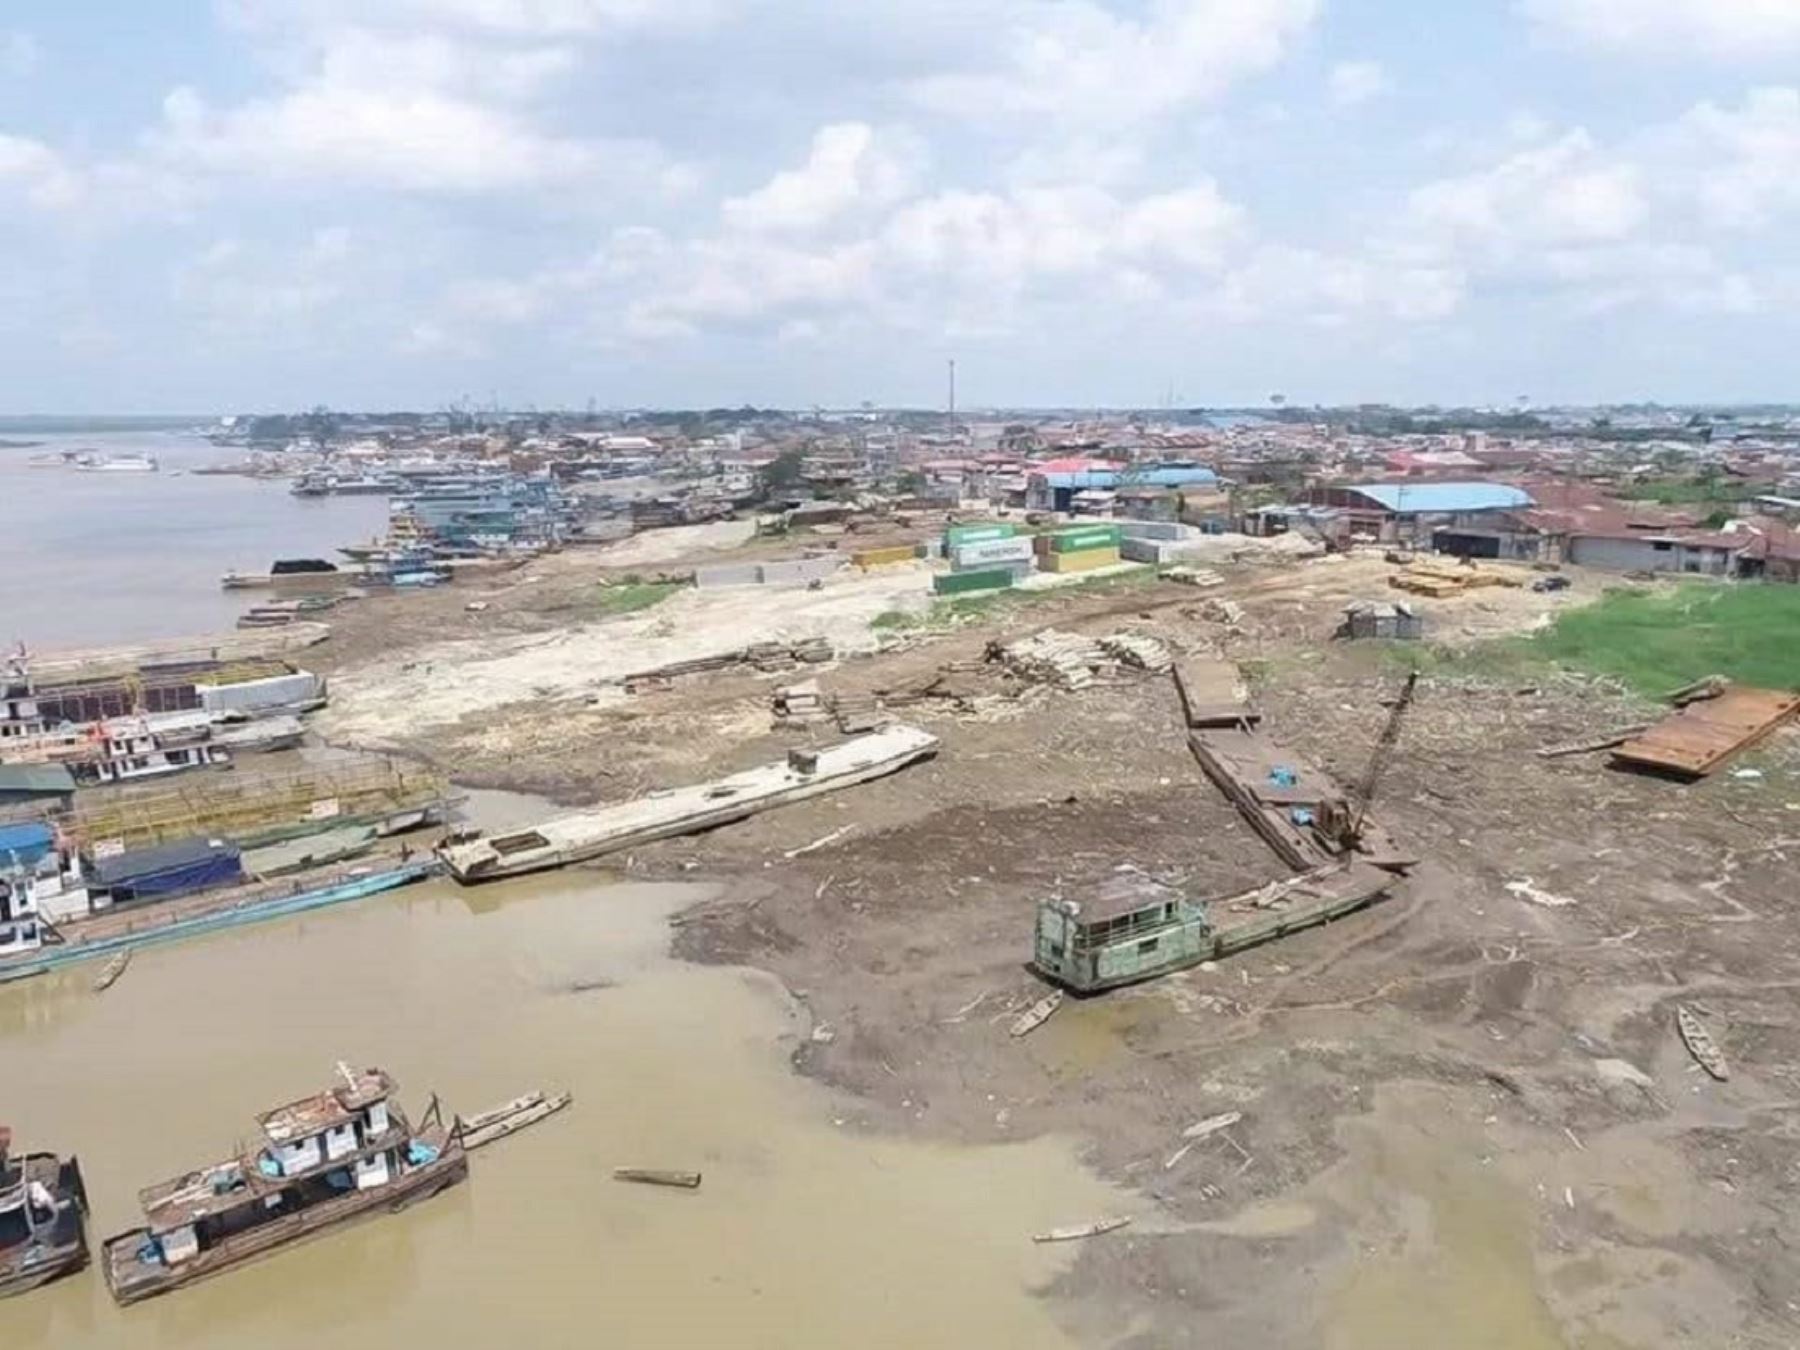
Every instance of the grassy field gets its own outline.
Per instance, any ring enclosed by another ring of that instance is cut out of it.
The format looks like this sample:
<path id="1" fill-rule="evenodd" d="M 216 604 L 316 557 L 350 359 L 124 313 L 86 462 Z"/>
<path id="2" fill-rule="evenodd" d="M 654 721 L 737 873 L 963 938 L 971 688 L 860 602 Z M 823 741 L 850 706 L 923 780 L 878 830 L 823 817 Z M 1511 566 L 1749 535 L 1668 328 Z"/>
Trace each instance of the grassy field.
<path id="1" fill-rule="evenodd" d="M 871 627 L 878 630 L 895 631 L 947 628 L 968 620 L 1064 597 L 1147 585 L 1157 581 L 1158 573 L 1154 567 L 1146 565 L 1129 572 L 1090 578 L 1047 589 L 1022 590 L 1005 588 L 962 596 L 939 598 L 925 612 L 886 611 L 871 621 Z"/>
<path id="2" fill-rule="evenodd" d="M 1615 676 L 1641 693 L 1657 694 L 1715 673 L 1746 684 L 1777 688 L 1800 688 L 1800 587 L 1777 585 L 1729 587 L 1691 583 L 1669 594 L 1617 592 L 1588 607 L 1565 613 L 1553 627 L 1523 643 L 1530 656 Z"/>
<path id="3" fill-rule="evenodd" d="M 1415 645 L 1397 647 L 1394 654 L 1410 665 L 1502 678 L 1527 677 L 1532 668 L 1548 663 L 1614 677 L 1644 696 L 1656 696 L 1715 673 L 1742 683 L 1771 688 L 1800 688 L 1800 586 L 1691 584 L 1668 591 L 1615 591 L 1591 605 L 1563 613 L 1552 627 L 1526 638 L 1504 640 L 1455 654 Z"/>
<path id="4" fill-rule="evenodd" d="M 626 580 L 601 588 L 592 604 L 593 617 L 614 617 L 634 613 L 657 605 L 681 588 L 679 584 L 671 582 L 646 582 Z"/>

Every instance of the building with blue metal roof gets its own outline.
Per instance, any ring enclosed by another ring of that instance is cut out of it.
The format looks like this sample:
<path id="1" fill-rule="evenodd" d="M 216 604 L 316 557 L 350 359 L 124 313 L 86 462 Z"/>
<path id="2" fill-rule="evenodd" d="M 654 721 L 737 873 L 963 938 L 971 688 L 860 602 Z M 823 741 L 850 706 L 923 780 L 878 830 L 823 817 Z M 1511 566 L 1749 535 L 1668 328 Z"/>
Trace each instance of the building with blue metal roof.
<path id="1" fill-rule="evenodd" d="M 1453 515 L 1528 508 L 1534 505 L 1533 499 L 1524 490 L 1510 485 L 1475 481 L 1461 482 L 1411 482 L 1353 485 L 1319 490 L 1363 499 L 1332 501 L 1327 504 L 1400 516 L 1439 514 Z"/>

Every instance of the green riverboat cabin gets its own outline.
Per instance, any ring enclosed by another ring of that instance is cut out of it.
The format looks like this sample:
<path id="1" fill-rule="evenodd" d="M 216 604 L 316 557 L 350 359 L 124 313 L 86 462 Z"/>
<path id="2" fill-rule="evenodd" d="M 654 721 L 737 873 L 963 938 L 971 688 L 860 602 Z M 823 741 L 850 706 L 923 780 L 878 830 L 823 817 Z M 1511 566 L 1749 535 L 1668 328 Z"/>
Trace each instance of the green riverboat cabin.
<path id="1" fill-rule="evenodd" d="M 1083 900 L 1059 899 L 1040 902 L 1037 912 L 1034 965 L 1046 977 L 1078 993 L 1096 992 L 1158 976 L 1212 957 L 1216 944 L 1205 904 L 1189 900 L 1173 890 L 1141 879 L 1120 880 Z"/>

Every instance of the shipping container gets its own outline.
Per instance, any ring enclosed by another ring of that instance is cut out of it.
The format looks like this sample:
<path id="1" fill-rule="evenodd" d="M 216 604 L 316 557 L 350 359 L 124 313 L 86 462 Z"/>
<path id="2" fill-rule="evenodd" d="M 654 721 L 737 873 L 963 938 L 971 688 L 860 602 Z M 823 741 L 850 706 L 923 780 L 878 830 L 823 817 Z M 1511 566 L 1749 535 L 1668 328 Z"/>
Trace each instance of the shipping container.
<path id="1" fill-rule="evenodd" d="M 877 567 L 913 562 L 918 555 L 914 545 L 862 550 L 851 555 L 854 565 L 865 570 Z"/>
<path id="2" fill-rule="evenodd" d="M 970 544 L 1013 538 L 1017 532 L 1017 527 L 1010 523 L 987 523 L 983 524 L 951 525 L 946 527 L 942 540 L 947 550 Z"/>
<path id="3" fill-rule="evenodd" d="M 985 570 L 941 574 L 933 578 L 934 593 L 941 595 L 957 595 L 988 590 L 1009 588 L 1014 584 L 1016 572 L 1008 566 Z"/>
<path id="4" fill-rule="evenodd" d="M 1066 529 L 1039 536 L 1035 544 L 1040 555 L 1080 552 L 1095 549 L 1116 548 L 1121 537 L 1117 524 L 1105 524 Z"/>
<path id="5" fill-rule="evenodd" d="M 1041 570 L 1054 573 L 1077 573 L 1118 564 L 1122 561 L 1119 550 L 1116 546 L 1075 551 L 1049 553 L 1040 558 Z"/>
<path id="6" fill-rule="evenodd" d="M 952 565 L 956 571 L 982 570 L 1001 565 L 1020 562 L 1029 563 L 1033 556 L 1032 544 L 1028 539 L 1016 538 L 961 545 L 951 549 Z"/>

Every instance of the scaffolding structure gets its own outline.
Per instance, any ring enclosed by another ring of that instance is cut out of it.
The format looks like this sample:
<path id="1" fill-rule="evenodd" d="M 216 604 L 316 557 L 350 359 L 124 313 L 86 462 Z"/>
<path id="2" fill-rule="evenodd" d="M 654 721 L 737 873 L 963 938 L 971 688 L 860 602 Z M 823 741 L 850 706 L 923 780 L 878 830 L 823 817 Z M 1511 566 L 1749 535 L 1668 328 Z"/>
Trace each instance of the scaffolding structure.
<path id="1" fill-rule="evenodd" d="M 277 774 L 228 776 L 189 780 L 177 786 L 132 789 L 86 794 L 53 820 L 66 842 L 77 849 L 128 849 L 201 836 L 227 839 L 242 845 L 268 843 L 354 824 L 377 825 L 417 813 L 420 823 L 441 814 L 449 804 L 446 780 L 431 770 L 393 760 L 360 760 Z"/>

